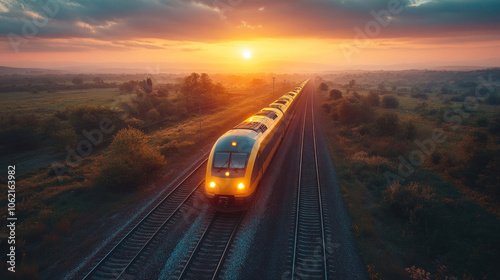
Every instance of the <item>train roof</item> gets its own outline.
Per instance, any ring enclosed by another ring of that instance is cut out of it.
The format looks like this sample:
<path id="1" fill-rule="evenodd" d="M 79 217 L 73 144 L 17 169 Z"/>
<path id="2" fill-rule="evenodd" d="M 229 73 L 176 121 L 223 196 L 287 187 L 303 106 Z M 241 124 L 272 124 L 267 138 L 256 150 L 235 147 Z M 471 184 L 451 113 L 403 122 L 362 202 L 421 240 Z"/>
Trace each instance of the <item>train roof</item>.
<path id="1" fill-rule="evenodd" d="M 215 147 L 215 151 L 244 152 L 250 152 L 256 140 L 260 137 L 270 128 L 283 116 L 285 111 L 296 96 L 302 89 L 303 82 L 300 87 L 296 87 L 294 91 L 285 94 L 272 103 L 255 114 L 253 116 L 242 122 L 221 136 L 217 142 Z"/>

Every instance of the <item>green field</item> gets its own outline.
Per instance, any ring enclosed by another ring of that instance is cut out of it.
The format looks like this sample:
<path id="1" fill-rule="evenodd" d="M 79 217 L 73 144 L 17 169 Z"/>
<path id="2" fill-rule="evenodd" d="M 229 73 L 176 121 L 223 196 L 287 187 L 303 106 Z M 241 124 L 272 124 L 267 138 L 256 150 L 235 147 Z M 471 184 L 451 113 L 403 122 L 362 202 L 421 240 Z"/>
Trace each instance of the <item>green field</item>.
<path id="1" fill-rule="evenodd" d="M 34 113 L 44 116 L 54 114 L 56 110 L 81 104 L 105 105 L 116 106 L 121 102 L 129 100 L 132 94 L 121 95 L 116 88 L 99 88 L 97 89 L 75 90 L 62 91 L 50 93 L 45 93 L 34 94 L 30 92 L 14 92 L 0 93 L 0 116 L 19 115 Z"/>

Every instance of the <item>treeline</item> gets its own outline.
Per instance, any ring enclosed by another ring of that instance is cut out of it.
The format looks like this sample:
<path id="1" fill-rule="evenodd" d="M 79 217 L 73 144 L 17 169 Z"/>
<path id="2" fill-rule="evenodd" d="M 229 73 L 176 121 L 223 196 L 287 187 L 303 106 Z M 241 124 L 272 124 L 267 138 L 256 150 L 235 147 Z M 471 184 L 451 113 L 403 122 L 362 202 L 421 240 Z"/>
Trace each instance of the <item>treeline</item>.
<path id="1" fill-rule="evenodd" d="M 214 83 L 207 73 L 199 74 L 195 72 L 190 75 L 185 77 L 177 84 L 164 84 L 154 85 L 150 78 L 140 81 L 131 81 L 120 84 L 118 89 L 123 93 L 135 93 L 135 96 L 130 101 L 120 104 L 127 111 L 129 115 L 145 122 L 156 122 L 167 119 L 175 119 L 187 117 L 191 114 L 205 114 L 225 103 L 227 99 L 227 93 L 225 87 L 218 83 Z"/>
<path id="2" fill-rule="evenodd" d="M 110 83 L 104 82 L 101 78 L 95 77 L 91 82 L 86 82 L 80 77 L 74 77 L 71 83 L 58 83 L 51 80 L 47 80 L 42 83 L 33 83 L 29 82 L 19 83 L 0 83 L 0 92 L 30 92 L 34 94 L 39 94 L 45 92 L 49 93 L 64 90 L 79 90 L 83 89 L 104 88 L 116 88 L 118 85 L 114 82 Z"/>

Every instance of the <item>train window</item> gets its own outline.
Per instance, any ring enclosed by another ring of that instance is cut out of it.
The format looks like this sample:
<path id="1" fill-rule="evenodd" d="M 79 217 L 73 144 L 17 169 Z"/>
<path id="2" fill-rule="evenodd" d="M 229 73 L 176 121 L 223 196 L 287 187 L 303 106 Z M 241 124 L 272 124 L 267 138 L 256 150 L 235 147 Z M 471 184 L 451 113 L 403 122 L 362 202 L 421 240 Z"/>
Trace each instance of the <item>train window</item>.
<path id="1" fill-rule="evenodd" d="M 227 168 L 228 166 L 230 155 L 230 153 L 228 152 L 216 152 L 214 157 L 214 161 L 213 166 L 216 168 Z"/>
<path id="2" fill-rule="evenodd" d="M 260 129 L 262 132 L 263 133 L 267 130 L 267 126 L 266 125 L 262 125 L 261 124 Z"/>
<path id="3" fill-rule="evenodd" d="M 268 110 L 264 110 L 259 112 L 255 115 L 261 116 L 265 116 L 274 120 L 275 118 L 276 120 L 277 116 L 275 112 Z"/>
<path id="4" fill-rule="evenodd" d="M 256 131 L 258 128 L 260 124 L 259 122 L 245 122 L 241 123 L 233 128 L 236 129 L 248 129 Z"/>
<path id="5" fill-rule="evenodd" d="M 281 104 L 286 105 L 287 102 L 285 101 L 279 100 L 274 103 L 278 103 Z"/>
<path id="6" fill-rule="evenodd" d="M 231 153 L 230 168 L 238 168 L 240 169 L 245 168 L 248 155 L 247 153 Z"/>

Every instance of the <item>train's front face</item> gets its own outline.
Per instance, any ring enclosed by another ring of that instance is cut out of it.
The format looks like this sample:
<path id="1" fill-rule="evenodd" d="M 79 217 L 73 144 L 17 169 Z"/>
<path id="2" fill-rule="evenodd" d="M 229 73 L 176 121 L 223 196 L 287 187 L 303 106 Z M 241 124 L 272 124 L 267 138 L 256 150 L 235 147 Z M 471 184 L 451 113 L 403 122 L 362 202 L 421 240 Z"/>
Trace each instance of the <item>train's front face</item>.
<path id="1" fill-rule="evenodd" d="M 253 138 L 242 135 L 241 131 L 235 131 L 233 130 L 226 135 L 221 137 L 216 143 L 210 154 L 207 169 L 205 184 L 205 192 L 208 198 L 219 204 L 245 204 L 247 197 L 254 192 L 255 186 L 251 186 L 251 176 L 255 155 L 251 156 L 255 141 Z"/>

